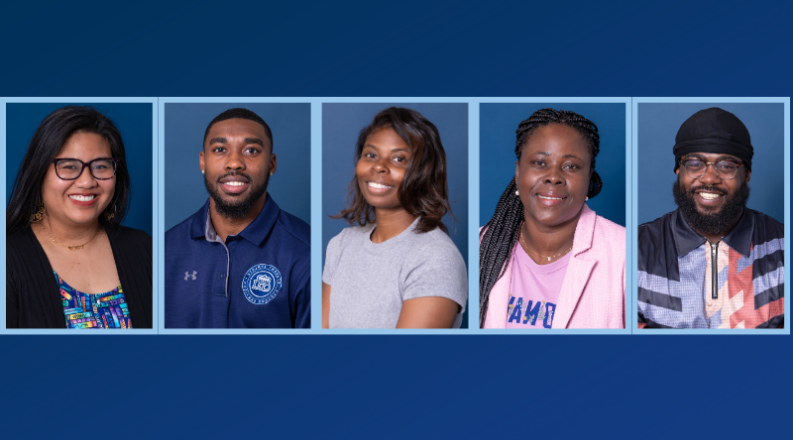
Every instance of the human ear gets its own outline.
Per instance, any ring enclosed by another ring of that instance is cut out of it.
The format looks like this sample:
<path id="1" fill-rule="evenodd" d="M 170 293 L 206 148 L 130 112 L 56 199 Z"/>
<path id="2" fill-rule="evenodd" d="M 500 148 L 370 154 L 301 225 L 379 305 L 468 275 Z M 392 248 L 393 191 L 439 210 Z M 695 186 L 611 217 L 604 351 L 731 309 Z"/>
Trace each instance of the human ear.
<path id="1" fill-rule="evenodd" d="M 516 161 L 515 179 L 516 183 L 519 181 L 519 169 L 520 171 L 519 165 L 519 161 Z"/>
<path id="2" fill-rule="evenodd" d="M 199 164 L 202 174 L 205 173 L 205 165 L 204 154 L 202 150 L 199 154 Z"/>

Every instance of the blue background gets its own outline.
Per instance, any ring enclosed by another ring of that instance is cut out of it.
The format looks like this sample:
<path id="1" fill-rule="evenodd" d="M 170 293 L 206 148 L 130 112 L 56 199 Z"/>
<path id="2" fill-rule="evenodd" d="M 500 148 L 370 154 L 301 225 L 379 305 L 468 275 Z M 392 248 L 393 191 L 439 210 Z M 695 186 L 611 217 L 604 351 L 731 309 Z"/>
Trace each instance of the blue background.
<path id="1" fill-rule="evenodd" d="M 590 120 L 597 126 L 600 139 L 600 150 L 597 156 L 595 169 L 601 177 L 603 184 L 601 192 L 586 204 L 598 214 L 624 227 L 626 218 L 625 205 L 626 123 L 626 103 L 546 103 L 494 104 L 482 103 L 480 107 L 480 226 L 484 226 L 494 213 L 498 201 L 510 180 L 515 176 L 515 156 L 516 130 L 519 124 L 537 110 L 545 108 L 574 111 Z"/>
<path id="2" fill-rule="evenodd" d="M 227 109 L 241 107 L 252 111 L 260 116 L 269 126 L 273 134 L 273 152 L 277 158 L 277 170 L 268 183 L 268 192 L 282 209 L 310 224 L 310 151 L 311 125 L 310 104 L 283 103 L 279 104 L 245 103 L 214 104 L 210 103 L 164 103 L 165 175 L 165 232 L 198 211 L 209 197 L 204 184 L 204 175 L 200 172 L 199 155 L 203 148 L 204 133 L 208 125 L 214 118 Z"/>
<path id="3" fill-rule="evenodd" d="M 152 174 L 153 104 L 147 103 L 8 103 L 6 107 L 6 140 L 7 144 L 6 159 L 6 203 L 10 202 L 11 192 L 16 174 L 26 152 L 34 133 L 45 117 L 57 109 L 70 105 L 93 107 L 112 120 L 120 132 L 123 139 L 132 192 L 131 203 L 123 224 L 128 227 L 142 230 L 151 236 L 153 227 L 152 214 Z"/>
<path id="4" fill-rule="evenodd" d="M 443 219 L 452 239 L 460 251 L 467 265 L 468 251 L 468 104 L 441 103 L 384 103 L 380 104 L 358 103 L 333 103 L 322 105 L 323 123 L 322 143 L 323 157 L 323 189 L 322 193 L 323 225 L 323 241 L 322 260 L 324 264 L 328 242 L 345 228 L 350 226 L 346 221 L 330 219 L 329 215 L 336 215 L 344 208 L 348 187 L 355 173 L 355 159 L 356 145 L 360 131 L 371 123 L 377 113 L 392 106 L 404 107 L 416 110 L 437 127 L 446 154 L 447 178 L 451 208 L 457 223 L 448 213 Z M 466 307 L 462 327 L 467 328 L 468 316 Z"/>
<path id="5" fill-rule="evenodd" d="M 672 151 L 675 144 L 675 137 L 681 125 L 697 111 L 713 107 L 719 107 L 736 115 L 746 126 L 750 134 L 754 153 L 752 160 L 752 170 L 749 183 L 750 195 L 747 206 L 770 216 L 784 224 L 784 203 L 780 203 L 784 185 L 784 105 L 780 103 L 720 103 L 712 104 L 670 103 L 638 103 L 638 155 L 639 197 L 638 224 L 648 223 L 677 208 L 672 192 L 672 183 L 678 178 L 674 173 L 675 160 Z"/>
<path id="6" fill-rule="evenodd" d="M 482 438 L 531 436 L 538 438 L 789 438 L 792 336 L 469 336 L 82 336 L 0 336 L 3 438 L 51 437 L 82 433 L 88 428 L 129 437 L 231 437 L 238 435 L 277 438 L 334 436 L 372 438 Z M 0 96 L 742 96 L 792 96 L 790 10 L 780 3 L 729 1 L 703 3 L 676 1 L 608 7 L 586 2 L 542 2 L 432 3 L 407 0 L 397 6 L 360 1 L 337 3 L 237 2 L 233 8 L 145 1 L 126 6 L 97 2 L 82 9 L 71 3 L 47 5 L 12 2 L 3 6 L 3 57 Z M 83 358 L 82 348 L 97 347 L 99 357 Z M 90 377 L 103 379 L 92 389 Z"/>

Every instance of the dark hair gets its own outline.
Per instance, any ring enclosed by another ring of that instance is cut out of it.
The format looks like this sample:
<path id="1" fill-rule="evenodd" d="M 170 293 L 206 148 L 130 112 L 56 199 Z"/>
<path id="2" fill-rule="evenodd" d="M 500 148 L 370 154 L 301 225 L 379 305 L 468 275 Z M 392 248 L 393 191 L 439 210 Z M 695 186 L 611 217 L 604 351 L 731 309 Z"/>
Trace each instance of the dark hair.
<path id="1" fill-rule="evenodd" d="M 263 126 L 265 133 L 271 142 L 271 153 L 274 144 L 271 130 L 265 121 L 254 112 L 243 108 L 232 108 L 221 113 L 212 120 L 207 127 L 204 134 L 203 143 L 206 143 L 207 137 L 212 126 L 219 122 L 231 119 L 243 119 L 256 122 Z"/>
<path id="2" fill-rule="evenodd" d="M 127 212 L 131 197 L 130 178 L 125 157 L 125 150 L 120 132 L 111 120 L 92 107 L 67 106 L 54 111 L 43 120 L 34 134 L 15 178 L 10 202 L 7 207 L 7 233 L 14 233 L 22 230 L 30 224 L 30 217 L 35 214 L 41 201 L 41 187 L 46 174 L 55 157 L 70 137 L 77 132 L 88 132 L 100 135 L 109 143 L 113 159 L 117 161 L 115 192 L 106 211 L 115 215 L 109 221 L 104 214 L 99 216 L 99 222 L 109 230 L 118 230 Z"/>
<path id="3" fill-rule="evenodd" d="M 519 197 L 515 195 L 517 186 L 514 177 L 500 198 L 493 216 L 480 232 L 480 275 L 479 279 L 480 295 L 480 327 L 484 325 L 489 301 L 489 294 L 496 281 L 502 277 L 508 266 L 511 253 L 518 239 L 519 229 L 524 219 L 524 207 Z M 553 124 L 562 124 L 574 128 L 588 143 L 591 155 L 591 167 L 592 173 L 588 193 L 589 198 L 595 197 L 602 189 L 602 180 L 594 170 L 596 157 L 599 151 L 599 137 L 597 125 L 575 112 L 546 108 L 537 111 L 521 123 L 516 131 L 517 136 L 515 152 L 519 162 L 522 151 L 532 133 L 537 127 Z"/>
<path id="4" fill-rule="evenodd" d="M 361 130 L 358 138 L 354 161 L 356 165 L 361 155 L 368 136 L 381 129 L 392 128 L 411 149 L 411 157 L 406 169 L 405 175 L 398 190 L 399 199 L 403 208 L 409 213 L 420 218 L 416 230 L 421 233 L 439 228 L 448 233 L 442 219 L 447 212 L 453 216 L 448 198 L 445 153 L 437 127 L 416 111 L 406 108 L 391 107 L 377 114 L 371 124 Z M 368 204 L 359 189 L 357 177 L 353 176 L 348 191 L 346 206 L 339 214 L 330 217 L 337 219 L 343 218 L 350 224 L 364 225 L 374 222 L 374 208 Z"/>

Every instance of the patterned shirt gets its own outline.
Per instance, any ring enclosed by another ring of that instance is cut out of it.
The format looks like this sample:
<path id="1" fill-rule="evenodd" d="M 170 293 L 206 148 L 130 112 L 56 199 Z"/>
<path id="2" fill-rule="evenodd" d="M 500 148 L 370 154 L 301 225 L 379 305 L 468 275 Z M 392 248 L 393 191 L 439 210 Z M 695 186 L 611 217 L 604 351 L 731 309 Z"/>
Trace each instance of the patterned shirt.
<path id="1" fill-rule="evenodd" d="M 130 317 L 124 294 L 120 285 L 111 291 L 102 293 L 90 294 L 81 292 L 68 285 L 57 273 L 53 271 L 59 286 L 67 328 L 132 328 Z"/>
<path id="2" fill-rule="evenodd" d="M 734 229 L 717 243 L 712 243 L 698 234 L 687 224 L 678 209 L 652 222 L 639 226 L 638 235 L 639 254 L 638 269 L 638 320 L 640 327 L 657 328 L 778 328 L 784 325 L 784 226 L 770 217 L 754 210 L 745 209 Z"/>

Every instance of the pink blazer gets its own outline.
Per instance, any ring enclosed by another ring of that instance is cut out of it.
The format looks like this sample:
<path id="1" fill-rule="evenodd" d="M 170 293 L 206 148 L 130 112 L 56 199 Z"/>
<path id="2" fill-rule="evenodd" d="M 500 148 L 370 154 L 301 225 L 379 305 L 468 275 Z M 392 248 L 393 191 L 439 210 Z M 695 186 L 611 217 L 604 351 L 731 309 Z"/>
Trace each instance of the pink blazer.
<path id="1" fill-rule="evenodd" d="M 599 216 L 585 204 L 575 231 L 572 253 L 562 285 L 553 323 L 551 328 L 625 328 L 625 277 L 626 251 L 625 228 Z M 505 273 L 495 284 L 490 292 L 489 303 L 484 328 L 506 328 L 507 312 L 513 265 L 509 264 Z M 513 252 L 519 247 L 516 242 Z"/>

